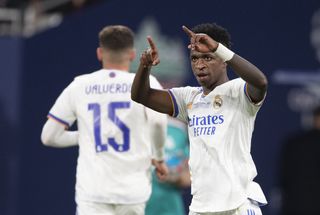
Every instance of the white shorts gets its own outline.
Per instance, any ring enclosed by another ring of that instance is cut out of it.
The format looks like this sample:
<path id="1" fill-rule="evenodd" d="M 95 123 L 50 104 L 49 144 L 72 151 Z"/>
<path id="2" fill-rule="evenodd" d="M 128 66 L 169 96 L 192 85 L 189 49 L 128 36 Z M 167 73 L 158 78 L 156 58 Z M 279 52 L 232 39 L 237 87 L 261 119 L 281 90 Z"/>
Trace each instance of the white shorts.
<path id="1" fill-rule="evenodd" d="M 145 203 L 137 204 L 112 204 L 100 203 L 92 202 L 78 201 L 77 204 L 77 208 L 76 215 L 144 215 L 145 213 L 145 208 L 146 204 Z"/>
<path id="2" fill-rule="evenodd" d="M 238 208 L 233 210 L 220 212 L 213 212 L 199 213 L 190 211 L 189 214 L 190 215 L 262 215 L 262 213 L 258 203 L 254 201 L 248 199 L 247 201 Z"/>

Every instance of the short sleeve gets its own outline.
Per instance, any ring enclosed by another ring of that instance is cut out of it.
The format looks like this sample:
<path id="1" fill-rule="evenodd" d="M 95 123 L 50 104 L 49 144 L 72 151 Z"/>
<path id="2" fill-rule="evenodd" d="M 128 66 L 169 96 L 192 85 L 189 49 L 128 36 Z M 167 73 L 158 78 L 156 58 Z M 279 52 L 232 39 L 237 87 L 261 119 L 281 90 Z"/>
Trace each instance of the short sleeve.
<path id="1" fill-rule="evenodd" d="M 75 85 L 74 80 L 68 87 L 64 89 L 55 102 L 55 103 L 49 112 L 48 117 L 52 118 L 62 124 L 68 127 L 70 127 L 74 122 L 76 120 L 75 107 L 74 101 L 75 97 L 72 93 L 73 89 Z"/>
<path id="2" fill-rule="evenodd" d="M 189 93 L 189 88 L 187 87 L 182 87 L 178 88 L 172 88 L 168 91 L 171 97 L 173 106 L 174 112 L 172 116 L 177 118 L 178 119 L 182 120 L 182 121 L 187 123 L 188 121 L 188 116 L 187 109 Z"/>
<path id="3" fill-rule="evenodd" d="M 257 103 L 252 102 L 252 101 L 247 91 L 247 83 L 243 80 L 239 78 L 239 79 L 236 80 L 234 86 L 234 90 L 237 90 L 239 94 L 240 103 L 245 110 L 247 110 L 248 114 L 254 116 L 252 115 L 256 115 L 262 105 L 264 101 L 264 98 L 261 102 Z"/>

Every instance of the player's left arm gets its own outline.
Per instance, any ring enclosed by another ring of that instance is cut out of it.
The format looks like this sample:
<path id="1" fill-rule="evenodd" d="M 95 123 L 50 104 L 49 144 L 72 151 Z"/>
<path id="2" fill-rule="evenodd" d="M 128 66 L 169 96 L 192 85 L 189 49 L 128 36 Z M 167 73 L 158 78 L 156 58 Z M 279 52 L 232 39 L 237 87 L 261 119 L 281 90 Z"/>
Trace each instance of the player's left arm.
<path id="1" fill-rule="evenodd" d="M 167 116 L 164 114 L 163 114 L 153 111 L 154 112 L 153 116 L 151 120 L 152 122 L 151 135 L 151 139 L 153 142 L 153 155 L 156 160 L 160 161 L 164 160 L 164 145 L 166 140 L 167 124 Z"/>
<path id="2" fill-rule="evenodd" d="M 168 168 L 165 162 L 164 161 L 164 146 L 166 141 L 167 129 L 167 115 L 165 114 L 159 113 L 150 109 L 149 110 L 149 118 L 151 121 L 151 136 L 153 156 L 152 163 L 155 167 L 156 174 L 160 181 L 164 181 L 167 176 L 169 172 Z"/>
<path id="3" fill-rule="evenodd" d="M 66 126 L 54 120 L 55 119 L 48 118 L 48 119 L 44 126 L 43 127 L 41 135 L 41 140 L 44 145 L 47 146 L 60 148 L 73 146 L 78 145 L 78 131 L 70 131 L 66 130 Z"/>
<path id="4" fill-rule="evenodd" d="M 241 78 L 247 82 L 247 93 L 253 103 L 257 103 L 261 102 L 264 98 L 267 90 L 268 82 L 266 77 L 261 70 L 251 63 L 237 54 L 234 54 L 234 55 L 227 63 Z"/>

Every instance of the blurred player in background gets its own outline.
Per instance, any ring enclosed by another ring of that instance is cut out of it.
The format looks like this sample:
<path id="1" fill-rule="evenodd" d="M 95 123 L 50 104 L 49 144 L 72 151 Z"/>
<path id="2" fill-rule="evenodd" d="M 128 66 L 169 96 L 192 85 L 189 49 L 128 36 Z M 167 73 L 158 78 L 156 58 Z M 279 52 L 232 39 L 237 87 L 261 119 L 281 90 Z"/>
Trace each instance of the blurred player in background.
<path id="1" fill-rule="evenodd" d="M 182 192 L 184 191 L 184 188 L 189 188 L 191 183 L 190 179 L 190 175 L 188 165 L 189 150 L 186 124 L 181 121 L 171 117 L 168 118 L 167 138 L 165 146 L 165 159 L 166 163 L 169 168 L 169 173 L 164 181 L 159 181 L 153 173 L 152 192 L 150 199 L 147 204 L 146 211 L 146 215 L 185 215 L 185 209 Z"/>
<path id="2" fill-rule="evenodd" d="M 318 204 L 320 200 L 320 155 L 320 106 L 314 108 L 313 115 L 313 123 L 311 128 L 305 131 L 300 131 L 291 135 L 286 141 L 283 147 L 281 155 L 280 183 L 282 191 L 283 200 L 282 211 L 282 215 L 315 215 L 319 214 Z"/>
<path id="3" fill-rule="evenodd" d="M 152 152 L 154 150 L 154 158 L 152 162 L 155 165 L 158 177 L 162 180 L 166 177 L 168 170 L 164 160 L 164 145 L 166 134 L 167 120 L 165 114 L 160 114 L 132 101 L 130 97 L 131 86 L 134 76 L 128 72 L 130 64 L 135 57 L 134 40 L 134 33 L 127 26 L 106 26 L 99 34 L 99 46 L 97 50 L 97 57 L 102 63 L 103 68 L 92 73 L 76 77 L 72 83 L 62 92 L 49 112 L 48 119 L 43 128 L 41 136 L 43 144 L 54 147 L 65 147 L 79 144 L 79 152 L 76 181 L 76 193 L 77 215 L 144 215 L 145 205 L 151 194 L 151 166 Z M 162 87 L 157 80 L 152 77 L 149 84 L 158 89 Z M 76 121 L 77 120 L 78 131 L 70 131 L 66 130 Z"/>
<path id="4" fill-rule="evenodd" d="M 252 134 L 256 115 L 264 100 L 267 88 L 267 80 L 264 74 L 255 66 L 230 50 L 230 36 L 226 29 L 216 24 L 201 24 L 196 26 L 191 30 L 184 26 L 184 30 L 190 38 L 190 57 L 192 70 L 201 87 L 183 87 L 166 90 L 160 90 L 152 88 L 149 83 L 149 75 L 152 67 L 159 63 L 158 51 L 151 37 L 147 37 L 151 48 L 143 53 L 140 59 L 140 66 L 136 74 L 132 88 L 132 99 L 158 111 L 178 118 L 188 124 L 188 131 L 190 143 L 190 158 L 189 162 L 192 182 L 191 191 L 193 196 L 190 208 L 189 215 L 212 214 L 237 215 L 262 214 L 259 205 L 266 204 L 266 199 L 259 185 L 253 181 L 257 173 L 250 152 Z M 240 78 L 229 80 L 227 73 L 227 66 L 231 67 Z"/>

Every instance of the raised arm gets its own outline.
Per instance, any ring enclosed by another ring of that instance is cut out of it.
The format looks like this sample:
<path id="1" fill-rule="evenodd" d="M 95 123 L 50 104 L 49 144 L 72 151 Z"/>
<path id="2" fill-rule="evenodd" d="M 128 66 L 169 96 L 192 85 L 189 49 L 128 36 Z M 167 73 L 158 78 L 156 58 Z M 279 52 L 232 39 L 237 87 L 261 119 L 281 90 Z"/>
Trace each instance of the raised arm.
<path id="1" fill-rule="evenodd" d="M 234 53 L 220 43 L 216 42 L 213 38 L 205 34 L 197 33 L 197 34 L 193 32 L 189 29 L 183 25 L 183 29 L 190 38 L 190 45 L 188 46 L 190 49 L 205 53 L 208 52 L 213 52 L 222 59 L 231 67 L 234 72 L 247 82 L 247 92 L 253 102 L 257 103 L 263 100 L 266 92 L 268 83 L 266 77 L 261 70 L 251 63 L 240 56 Z"/>
<path id="2" fill-rule="evenodd" d="M 251 63 L 237 54 L 234 54 L 234 55 L 230 61 L 227 61 L 227 63 L 233 70 L 235 72 L 243 79 L 247 82 L 247 92 L 251 99 L 254 103 L 258 103 L 264 99 L 268 84 L 266 76 L 263 74 L 261 70 Z"/>
<path id="3" fill-rule="evenodd" d="M 143 52 L 140 58 L 140 64 L 137 72 L 134 79 L 131 92 L 131 98 L 135 101 L 144 105 L 154 110 L 159 112 L 164 113 L 171 115 L 173 114 L 173 107 L 170 95 L 167 90 L 161 90 L 150 88 L 150 82 L 149 77 L 152 66 L 156 65 L 160 62 L 157 48 L 155 44 L 150 36 L 148 36 L 147 39 L 149 43 L 150 47 L 149 49 Z"/>

